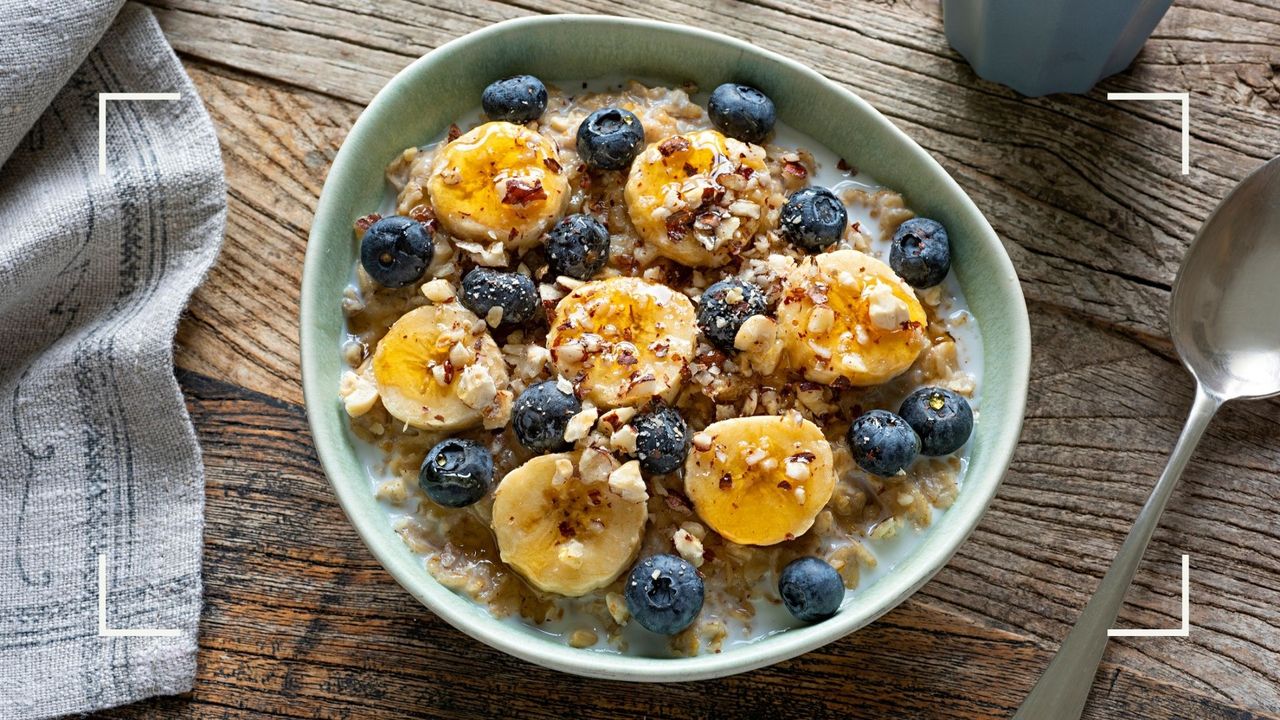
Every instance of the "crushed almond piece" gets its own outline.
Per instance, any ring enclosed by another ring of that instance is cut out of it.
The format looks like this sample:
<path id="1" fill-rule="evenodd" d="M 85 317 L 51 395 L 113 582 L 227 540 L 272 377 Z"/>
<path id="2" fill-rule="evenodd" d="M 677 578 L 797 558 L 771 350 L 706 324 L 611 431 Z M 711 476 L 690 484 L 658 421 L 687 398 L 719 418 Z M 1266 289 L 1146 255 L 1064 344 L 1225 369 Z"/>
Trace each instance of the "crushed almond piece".
<path id="1" fill-rule="evenodd" d="M 676 530 L 673 536 L 673 543 L 679 555 L 695 567 L 700 567 L 704 560 L 704 549 L 701 540 L 682 528 Z"/>
<path id="2" fill-rule="evenodd" d="M 379 395 L 376 385 L 363 376 L 352 371 L 346 371 L 340 380 L 339 395 L 344 402 L 344 408 L 350 417 L 359 417 L 367 413 L 379 399 Z"/>
<path id="3" fill-rule="evenodd" d="M 626 425 L 616 431 L 614 431 L 610 438 L 610 447 L 623 453 L 632 454 L 636 453 L 637 449 L 636 442 L 638 435 L 633 426 Z"/>
<path id="4" fill-rule="evenodd" d="M 608 482 L 611 490 L 625 500 L 632 502 L 643 502 L 649 499 L 645 483 L 641 474 L 639 463 L 636 459 L 625 463 L 609 475 Z"/>
<path id="5" fill-rule="evenodd" d="M 444 303 L 452 301 L 455 296 L 453 287 L 447 280 L 439 279 L 434 279 L 422 286 L 422 294 L 434 303 Z"/>
<path id="6" fill-rule="evenodd" d="M 594 426 L 598 417 L 598 411 L 595 407 L 588 404 L 578 413 L 569 419 L 564 434 L 564 442 L 573 443 L 587 437 Z"/>
<path id="7" fill-rule="evenodd" d="M 494 379 L 486 367 L 479 364 L 473 364 L 465 368 L 461 373 L 458 382 L 456 392 L 457 396 L 464 404 L 473 409 L 481 409 L 491 404 L 497 396 L 498 390 Z"/>
<path id="8" fill-rule="evenodd" d="M 585 553 L 585 547 L 582 542 L 576 539 L 571 539 L 560 546 L 557 556 L 559 561 L 566 566 L 572 568 L 576 569 L 582 566 Z"/>

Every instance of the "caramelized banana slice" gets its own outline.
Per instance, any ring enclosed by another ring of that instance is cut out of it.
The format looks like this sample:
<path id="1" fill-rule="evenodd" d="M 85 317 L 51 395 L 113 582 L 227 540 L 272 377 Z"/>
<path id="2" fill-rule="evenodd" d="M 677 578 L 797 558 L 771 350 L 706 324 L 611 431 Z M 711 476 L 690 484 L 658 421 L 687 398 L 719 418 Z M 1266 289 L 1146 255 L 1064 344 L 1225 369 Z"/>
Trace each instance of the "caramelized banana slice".
<path id="1" fill-rule="evenodd" d="M 478 318 L 459 304 L 451 303 L 418 307 L 398 319 L 379 342 L 372 358 L 372 371 L 382 403 L 392 416 L 412 426 L 432 431 L 451 431 L 483 424 L 487 427 L 500 427 L 508 418 L 512 400 L 506 368 L 500 350 Z"/>
<path id="2" fill-rule="evenodd" d="M 685 469 L 685 491 L 700 518 L 725 538 L 739 544 L 770 545 L 804 535 L 830 498 L 835 485 L 832 452 L 819 427 L 793 412 L 787 416 L 756 416 L 719 421 L 694 436 Z"/>
<path id="3" fill-rule="evenodd" d="M 564 212 L 570 196 L 569 183 L 558 161 L 558 151 L 553 142 L 527 127 L 506 122 L 490 122 L 477 127 L 441 148 L 433 162 L 427 188 L 437 218 L 447 231 L 456 237 L 482 243 L 505 242 L 507 249 L 521 250 L 531 246 Z"/>
<path id="4" fill-rule="evenodd" d="M 775 215 L 772 178 L 766 166 L 764 148 L 729 138 L 711 129 L 670 137 L 648 146 L 633 162 L 624 192 L 630 217 L 640 236 L 664 256 L 687 265 L 713 267 L 723 265 L 750 243 L 756 233 L 768 227 Z"/>
<path id="5" fill-rule="evenodd" d="M 578 472 L 580 452 L 545 455 L 532 459 L 505 475 L 495 491 L 492 521 L 502 560 L 519 572 L 526 580 L 543 591 L 574 597 L 608 585 L 630 566 L 639 549 L 647 519 L 646 492 L 642 481 L 637 488 L 613 482 L 585 483 Z"/>
<path id="6" fill-rule="evenodd" d="M 617 277 L 584 284 L 560 301 L 556 307 L 548 340 L 548 348 L 561 375 L 575 382 L 579 395 L 601 407 L 636 406 L 655 396 L 671 400 L 682 385 L 685 369 L 695 350 L 698 331 L 694 307 L 686 296 L 666 286 L 637 278 Z"/>
<path id="7" fill-rule="evenodd" d="M 786 281 L 778 310 L 778 331 L 785 344 L 790 366 L 801 371 L 812 381 L 830 384 L 842 378 L 857 387 L 883 383 L 908 369 L 925 346 L 926 314 L 911 288 L 883 262 L 851 249 L 806 257 Z"/>

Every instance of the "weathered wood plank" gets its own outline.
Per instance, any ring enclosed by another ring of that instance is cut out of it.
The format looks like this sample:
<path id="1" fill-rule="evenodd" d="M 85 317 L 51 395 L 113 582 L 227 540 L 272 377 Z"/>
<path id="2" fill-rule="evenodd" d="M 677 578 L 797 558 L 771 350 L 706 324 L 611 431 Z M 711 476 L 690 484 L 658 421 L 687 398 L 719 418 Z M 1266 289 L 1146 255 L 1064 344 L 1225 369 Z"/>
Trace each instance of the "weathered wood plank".
<path id="1" fill-rule="evenodd" d="M 218 129 L 228 181 L 228 226 L 222 253 L 206 282 L 196 292 L 181 325 L 176 348 L 176 363 L 296 403 L 301 403 L 297 314 L 303 254 L 315 207 L 330 162 L 360 107 L 318 95 L 299 93 L 273 83 L 256 83 L 242 74 L 189 63 L 188 69 Z"/>
<path id="2" fill-rule="evenodd" d="M 335 504 L 309 447 L 302 409 L 194 374 L 180 374 L 208 465 L 206 596 L 196 690 L 187 697 L 157 699 L 102 714 L 106 717 L 492 717 L 500 715 L 531 718 L 596 717 L 918 717 L 970 719 L 1009 715 L 1048 658 L 1048 650 L 1022 632 L 987 626 L 986 614 L 961 607 L 947 596 L 973 572 L 987 584 L 980 596 L 1007 607 L 1074 604 L 1079 592 L 1069 587 L 1070 577 L 1098 575 L 1087 562 L 1068 570 L 1035 558 L 1017 576 L 1049 579 L 1045 597 L 1014 601 L 1028 589 L 992 576 L 999 568 L 961 558 L 922 593 L 868 628 L 816 652 L 772 668 L 718 681 L 658 686 L 584 680 L 540 669 L 476 644 L 423 609 L 372 561 Z M 1211 689 L 1189 688 L 1149 676 L 1121 653 L 1111 652 L 1097 685 L 1088 718 L 1277 718 L 1280 714 L 1244 710 Z M 992 554 L 991 546 L 1025 535 L 1026 510 L 1005 500 L 1003 493 L 964 556 Z M 1036 493 L 1035 474 L 1019 472 L 1009 479 L 1009 489 Z M 1145 648 L 1165 661 L 1187 651 L 1170 640 Z M 1103 500 L 1110 513 L 1124 514 L 1136 501 L 1127 497 Z M 1210 584 L 1195 588 L 1198 603 L 1221 594 Z M 1167 609 L 1165 578 L 1158 578 L 1156 606 Z M 1103 345 L 1119 363 L 1134 353 Z M 1096 372 L 1092 363 L 1077 363 L 1074 372 Z M 1166 549 L 1166 538 L 1157 538 L 1157 559 Z M 1206 553 L 1203 562 L 1232 562 Z M 1212 459 L 1219 443 L 1213 441 L 1205 454 Z M 1185 498 L 1174 498 L 1175 510 L 1187 505 Z M 1035 461 L 1020 457 L 1019 468 Z"/>

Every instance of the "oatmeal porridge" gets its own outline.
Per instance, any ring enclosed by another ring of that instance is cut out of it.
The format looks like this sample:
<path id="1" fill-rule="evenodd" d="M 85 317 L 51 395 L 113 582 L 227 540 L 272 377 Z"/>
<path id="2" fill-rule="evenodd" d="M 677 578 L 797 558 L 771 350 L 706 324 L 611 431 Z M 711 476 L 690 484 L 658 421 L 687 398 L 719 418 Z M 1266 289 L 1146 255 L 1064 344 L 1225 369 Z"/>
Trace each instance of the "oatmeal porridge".
<path id="1" fill-rule="evenodd" d="M 520 75 L 487 87 L 476 112 L 458 119 L 445 136 L 406 150 L 387 167 L 388 203 L 354 224 L 361 257 L 342 302 L 348 330 L 341 352 L 349 367 L 337 389 L 389 522 L 437 581 L 512 622 L 529 624 L 575 647 L 656 656 L 720 652 L 796 625 L 827 619 L 908 554 L 961 490 L 980 389 L 981 337 L 950 269 L 950 240 L 942 224 L 913 215 L 901 195 L 856 171 L 857 157 L 841 158 L 777 121 L 771 100 L 750 86 L 725 84 L 706 97 L 695 88 L 607 81 L 548 84 Z"/>

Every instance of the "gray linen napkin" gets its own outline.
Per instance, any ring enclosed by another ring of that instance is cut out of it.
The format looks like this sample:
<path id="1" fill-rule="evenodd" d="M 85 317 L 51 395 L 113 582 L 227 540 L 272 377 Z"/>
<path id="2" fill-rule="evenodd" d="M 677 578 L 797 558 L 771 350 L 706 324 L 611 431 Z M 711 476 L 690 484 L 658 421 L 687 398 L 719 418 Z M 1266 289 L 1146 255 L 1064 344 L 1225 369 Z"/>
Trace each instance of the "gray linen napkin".
<path id="1" fill-rule="evenodd" d="M 202 466 L 194 434 L 173 375 L 172 343 L 178 314 L 216 256 L 225 225 L 225 189 L 218 141 L 200 99 L 148 10 L 116 0 L 0 0 L 0 718 L 29 718 L 87 711 L 190 689 L 195 671 L 196 634 L 201 604 Z M 98 174 L 98 94 L 102 92 L 177 92 L 179 101 L 108 101 L 106 115 L 106 175 Z M 106 563 L 105 626 L 117 630 L 161 629 L 178 631 L 176 636 L 103 636 L 99 629 L 99 555 Z"/>

